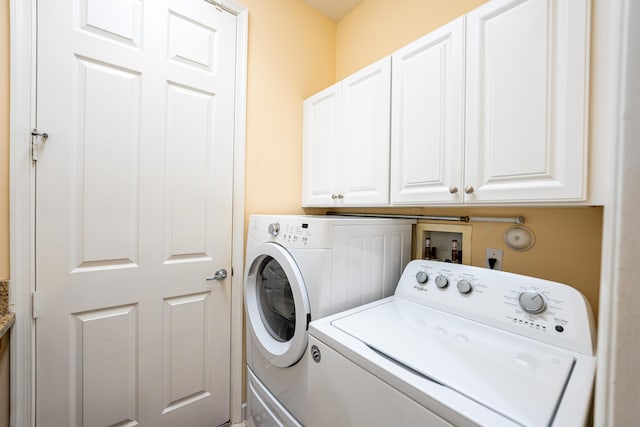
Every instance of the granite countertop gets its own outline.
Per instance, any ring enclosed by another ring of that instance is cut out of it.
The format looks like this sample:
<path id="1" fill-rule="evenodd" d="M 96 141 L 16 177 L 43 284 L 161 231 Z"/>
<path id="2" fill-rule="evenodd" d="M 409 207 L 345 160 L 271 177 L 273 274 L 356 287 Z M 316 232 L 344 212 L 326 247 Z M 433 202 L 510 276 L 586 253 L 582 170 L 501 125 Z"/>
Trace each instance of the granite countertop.
<path id="1" fill-rule="evenodd" d="M 15 321 L 15 313 L 9 312 L 8 305 L 8 290 L 9 282 L 3 279 L 0 283 L 0 337 L 4 336 L 5 333 L 10 330 L 13 325 Z"/>
<path id="2" fill-rule="evenodd" d="M 15 321 L 15 313 L 10 313 L 0 316 L 0 337 L 4 336 L 5 333 L 10 330 L 10 329 L 13 325 Z"/>

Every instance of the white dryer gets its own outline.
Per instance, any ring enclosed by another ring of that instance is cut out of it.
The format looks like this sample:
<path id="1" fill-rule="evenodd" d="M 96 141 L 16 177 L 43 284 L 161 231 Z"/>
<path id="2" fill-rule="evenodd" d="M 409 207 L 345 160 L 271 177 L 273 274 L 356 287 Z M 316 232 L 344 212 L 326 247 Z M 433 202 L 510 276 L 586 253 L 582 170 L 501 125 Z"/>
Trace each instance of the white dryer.
<path id="1" fill-rule="evenodd" d="M 587 424 L 596 366 L 594 321 L 589 304 L 577 290 L 563 284 L 489 269 L 432 261 L 416 260 L 407 266 L 393 296 L 312 322 L 310 326 L 310 345 L 308 426 L 380 426 L 399 425 L 442 426 L 490 426 L 494 427 L 539 426 L 577 427 Z"/>
<path id="2" fill-rule="evenodd" d="M 259 426 L 296 426 L 306 424 L 307 385 L 307 347 L 309 321 L 392 295 L 398 280 L 410 258 L 413 220 L 326 216 L 277 216 L 255 215 L 250 218 L 248 234 L 245 279 L 245 308 L 246 312 L 248 424 Z"/>

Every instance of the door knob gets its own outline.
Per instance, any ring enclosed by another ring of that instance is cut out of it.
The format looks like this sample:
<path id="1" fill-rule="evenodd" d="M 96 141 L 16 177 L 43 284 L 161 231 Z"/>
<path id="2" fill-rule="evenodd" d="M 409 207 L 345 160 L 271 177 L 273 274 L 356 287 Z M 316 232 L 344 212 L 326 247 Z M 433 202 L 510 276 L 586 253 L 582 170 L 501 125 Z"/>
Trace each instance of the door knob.
<path id="1" fill-rule="evenodd" d="M 215 275 L 206 278 L 207 281 L 211 281 L 215 280 L 219 281 L 225 279 L 227 276 L 227 270 L 223 268 L 224 269 L 220 269 L 213 274 Z"/>

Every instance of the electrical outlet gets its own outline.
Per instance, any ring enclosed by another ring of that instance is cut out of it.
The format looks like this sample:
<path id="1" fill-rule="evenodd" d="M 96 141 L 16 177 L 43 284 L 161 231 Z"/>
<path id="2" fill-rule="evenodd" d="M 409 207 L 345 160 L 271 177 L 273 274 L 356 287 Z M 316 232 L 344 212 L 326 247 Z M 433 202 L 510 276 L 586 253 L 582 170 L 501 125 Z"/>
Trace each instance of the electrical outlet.
<path id="1" fill-rule="evenodd" d="M 503 250 L 501 249 L 490 248 L 486 248 L 486 252 L 485 265 L 486 268 L 491 268 L 490 264 L 489 259 L 495 259 L 496 261 L 492 268 L 495 270 L 502 270 L 502 264 Z"/>

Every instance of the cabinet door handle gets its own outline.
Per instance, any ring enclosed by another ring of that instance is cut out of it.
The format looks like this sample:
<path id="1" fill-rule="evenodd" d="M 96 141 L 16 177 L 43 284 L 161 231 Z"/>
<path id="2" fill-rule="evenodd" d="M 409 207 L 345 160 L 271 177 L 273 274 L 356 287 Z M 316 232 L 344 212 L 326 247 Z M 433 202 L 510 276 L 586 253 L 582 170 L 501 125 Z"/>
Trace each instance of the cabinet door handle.
<path id="1" fill-rule="evenodd" d="M 334 200 L 338 198 L 338 196 L 336 194 L 332 194 L 331 197 L 332 200 Z"/>
<path id="2" fill-rule="evenodd" d="M 458 188 L 455 186 L 450 186 L 449 188 L 449 192 L 452 194 L 454 194 L 458 192 Z"/>
<path id="3" fill-rule="evenodd" d="M 337 198 L 340 200 L 344 199 L 344 195 L 340 194 L 339 195 L 338 193 Z"/>
<path id="4" fill-rule="evenodd" d="M 464 190 L 466 194 L 471 194 L 475 191 L 474 190 L 473 186 L 466 186 Z"/>

